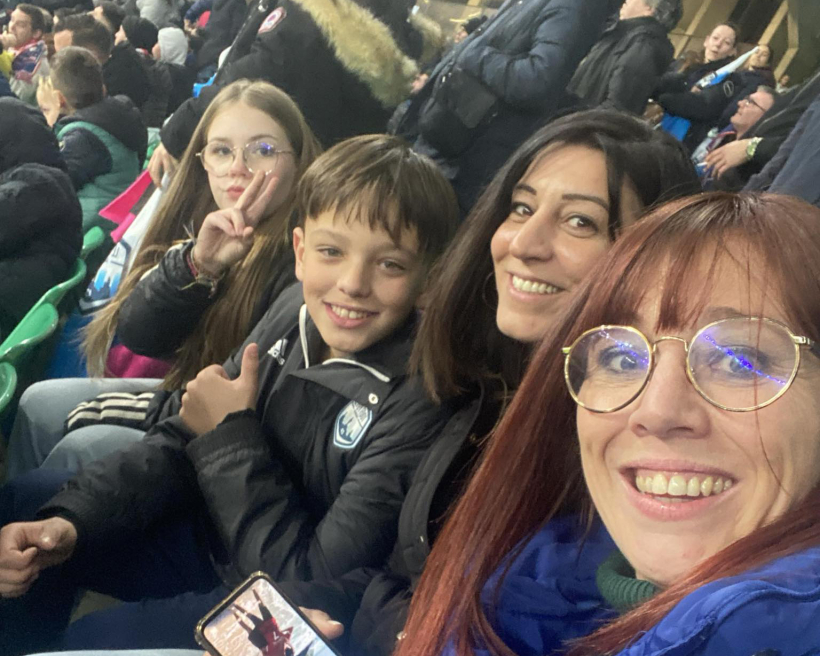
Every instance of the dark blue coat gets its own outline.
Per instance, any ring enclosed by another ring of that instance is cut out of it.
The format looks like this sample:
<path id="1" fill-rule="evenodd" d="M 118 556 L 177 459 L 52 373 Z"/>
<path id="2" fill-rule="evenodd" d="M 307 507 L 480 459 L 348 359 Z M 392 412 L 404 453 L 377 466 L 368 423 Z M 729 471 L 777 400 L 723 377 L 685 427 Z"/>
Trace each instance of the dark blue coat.
<path id="1" fill-rule="evenodd" d="M 751 656 L 771 650 L 780 656 L 813 656 L 820 651 L 820 546 L 783 558 L 741 576 L 731 577 L 708 584 L 683 599 L 663 620 L 618 655 L 625 656 Z M 585 541 L 583 549 L 579 549 L 577 521 L 558 520 L 552 522 L 528 542 L 516 560 L 503 584 L 494 624 L 499 636 L 520 656 L 542 656 L 560 648 L 569 640 L 588 634 L 613 614 L 598 593 L 594 580 L 597 565 L 615 548 L 605 530 L 599 529 Z M 482 596 L 487 605 L 491 602 L 495 581 L 491 580 Z M 484 650 L 476 650 L 480 656 L 488 653 Z"/>

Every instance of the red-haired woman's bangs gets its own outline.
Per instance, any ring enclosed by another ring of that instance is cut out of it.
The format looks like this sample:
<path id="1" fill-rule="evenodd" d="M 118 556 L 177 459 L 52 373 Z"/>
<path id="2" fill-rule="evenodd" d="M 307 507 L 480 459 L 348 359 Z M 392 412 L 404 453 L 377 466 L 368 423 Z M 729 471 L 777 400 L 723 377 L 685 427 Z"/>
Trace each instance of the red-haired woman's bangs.
<path id="1" fill-rule="evenodd" d="M 657 296 L 660 310 L 654 330 L 666 331 L 692 325 L 706 305 L 723 264 L 730 261 L 748 276 L 750 283 L 737 294 L 749 293 L 752 282 L 763 286 L 768 298 L 774 298 L 789 318 L 792 328 L 816 339 L 820 336 L 820 211 L 799 201 L 774 195 L 728 194 L 719 193 L 702 195 L 674 202 L 661 207 L 626 231 L 607 256 L 591 274 L 577 301 L 581 305 L 571 338 L 575 337 L 585 330 L 601 324 L 632 324 L 644 298 L 650 293 Z"/>

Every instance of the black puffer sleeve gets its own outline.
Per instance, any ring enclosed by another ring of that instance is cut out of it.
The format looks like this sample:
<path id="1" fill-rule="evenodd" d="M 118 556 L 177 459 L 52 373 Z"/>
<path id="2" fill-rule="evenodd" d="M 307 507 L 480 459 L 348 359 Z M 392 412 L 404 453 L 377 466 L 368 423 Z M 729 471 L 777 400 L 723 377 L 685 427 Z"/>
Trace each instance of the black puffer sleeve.
<path id="1" fill-rule="evenodd" d="M 191 242 L 170 249 L 156 267 L 146 274 L 123 302 L 118 320 L 117 334 L 121 342 L 132 351 L 140 355 L 156 358 L 165 358 L 171 356 L 194 330 L 213 301 L 206 286 L 194 283 L 194 278 L 186 262 L 186 254 Z"/>

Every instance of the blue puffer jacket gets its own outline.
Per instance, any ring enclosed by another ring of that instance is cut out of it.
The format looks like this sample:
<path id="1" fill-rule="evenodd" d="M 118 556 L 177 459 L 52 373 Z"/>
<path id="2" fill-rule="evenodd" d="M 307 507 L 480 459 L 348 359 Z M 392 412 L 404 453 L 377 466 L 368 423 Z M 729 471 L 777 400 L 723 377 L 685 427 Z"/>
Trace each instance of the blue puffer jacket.
<path id="1" fill-rule="evenodd" d="M 820 546 L 775 561 L 745 575 L 723 579 L 707 585 L 685 598 L 660 622 L 618 656 L 755 656 L 759 654 L 783 656 L 820 656 Z M 587 634 L 614 615 L 599 595 L 594 580 L 596 568 L 614 547 L 604 528 L 594 532 L 579 551 L 577 522 L 556 519 L 526 544 L 504 581 L 493 621 L 499 636 L 520 656 L 542 656 L 562 647 L 567 641 Z M 486 585 L 483 597 L 488 608 L 495 588 L 495 577 Z M 478 656 L 488 653 L 479 649 Z"/>

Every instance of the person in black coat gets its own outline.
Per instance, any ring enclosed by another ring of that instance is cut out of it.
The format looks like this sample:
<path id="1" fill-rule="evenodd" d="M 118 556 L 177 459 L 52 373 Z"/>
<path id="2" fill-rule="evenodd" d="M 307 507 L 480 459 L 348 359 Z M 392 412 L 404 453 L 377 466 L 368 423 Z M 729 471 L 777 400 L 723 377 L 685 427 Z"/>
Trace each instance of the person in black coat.
<path id="1" fill-rule="evenodd" d="M 25 314 L 48 289 L 67 279 L 79 255 L 82 242 L 82 213 L 71 181 L 66 173 L 55 136 L 37 110 L 16 99 L 0 98 L 0 339 L 8 335 Z"/>
<path id="2" fill-rule="evenodd" d="M 243 24 L 249 7 L 244 0 L 215 0 L 211 9 L 211 13 L 206 26 L 196 31 L 203 39 L 203 43 L 197 54 L 197 68 L 201 69 L 207 66 L 215 66 L 222 51 L 230 46 Z"/>
<path id="3" fill-rule="evenodd" d="M 610 108 L 642 115 L 647 102 L 660 78 L 672 62 L 674 49 L 666 33 L 676 26 L 682 14 L 681 0 L 627 0 L 620 11 L 620 20 L 607 30 L 578 68 L 567 90 L 579 97 L 580 103 L 593 107 Z"/>
<path id="4" fill-rule="evenodd" d="M 147 19 L 129 16 L 124 19 L 121 29 L 128 41 L 136 50 L 148 80 L 148 96 L 140 108 L 145 126 L 159 128 L 169 113 L 168 109 L 173 89 L 173 83 L 170 71 L 151 57 L 151 52 L 158 41 L 158 29 Z"/>
<path id="5" fill-rule="evenodd" d="M 434 157 L 455 187 L 463 215 L 470 209 L 481 190 L 518 146 L 541 126 L 572 104 L 564 90 L 580 62 L 601 35 L 607 22 L 620 4 L 620 0 L 529 0 L 508 0 L 496 15 L 450 51 L 433 71 L 424 87 L 415 95 L 396 132 L 413 143 L 416 151 Z"/>

